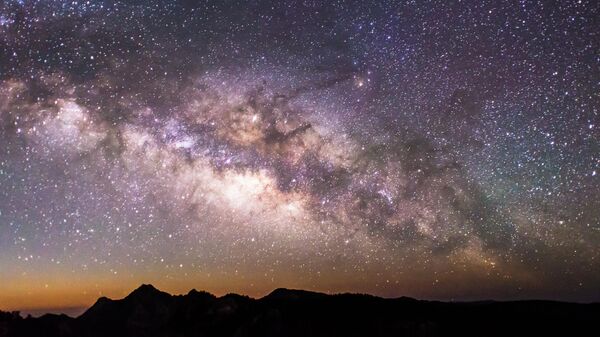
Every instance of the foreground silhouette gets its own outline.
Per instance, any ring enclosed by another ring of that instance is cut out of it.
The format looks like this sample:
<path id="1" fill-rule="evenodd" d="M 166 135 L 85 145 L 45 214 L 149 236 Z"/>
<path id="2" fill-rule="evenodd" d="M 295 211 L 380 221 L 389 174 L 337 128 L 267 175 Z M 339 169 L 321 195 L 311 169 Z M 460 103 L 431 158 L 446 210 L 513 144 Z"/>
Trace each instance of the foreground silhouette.
<path id="1" fill-rule="evenodd" d="M 221 297 L 216 297 L 206 292 L 190 291 L 187 295 L 175 296 L 160 291 L 149 285 L 143 285 L 122 300 L 112 300 L 102 297 L 81 316 L 74 318 L 64 315 L 54 315 L 48 314 L 38 318 L 23 318 L 17 313 L 0 313 L 0 337 L 9 336 L 83 336 L 266 336 L 443 336 L 452 335 L 471 336 L 600 336 L 600 304 L 581 304 L 547 301 L 484 302 L 452 303 L 421 301 L 409 298 L 385 299 L 367 295 L 348 294 L 330 295 L 298 290 L 278 289 L 260 299 L 231 294 Z"/>

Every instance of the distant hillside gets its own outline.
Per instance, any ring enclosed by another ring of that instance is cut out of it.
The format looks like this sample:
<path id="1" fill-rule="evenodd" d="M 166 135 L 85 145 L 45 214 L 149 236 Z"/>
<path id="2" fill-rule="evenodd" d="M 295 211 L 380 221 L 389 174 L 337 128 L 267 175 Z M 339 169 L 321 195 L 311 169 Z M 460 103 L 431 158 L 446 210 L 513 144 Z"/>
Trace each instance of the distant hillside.
<path id="1" fill-rule="evenodd" d="M 147 336 L 262 336 L 476 336 L 600 336 L 600 304 L 580 304 L 548 301 L 482 302 L 453 303 L 422 301 L 409 298 L 385 299 L 367 295 L 348 294 L 330 295 L 300 290 L 277 289 L 260 300 L 234 294 L 218 297 L 208 293 L 192 290 L 187 295 L 175 296 L 158 290 L 150 285 L 143 285 L 121 300 L 101 298 L 81 316 L 74 318 L 63 315 L 45 315 L 38 318 L 24 318 L 16 313 L 0 312 L 0 337 L 59 336 L 69 337 L 122 336 L 142 337 Z"/>

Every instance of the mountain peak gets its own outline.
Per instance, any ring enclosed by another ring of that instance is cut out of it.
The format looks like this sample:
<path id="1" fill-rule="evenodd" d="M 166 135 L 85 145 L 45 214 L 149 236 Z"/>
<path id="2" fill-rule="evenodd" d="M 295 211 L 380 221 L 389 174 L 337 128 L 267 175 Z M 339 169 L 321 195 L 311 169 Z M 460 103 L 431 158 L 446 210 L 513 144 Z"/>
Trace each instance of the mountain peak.
<path id="1" fill-rule="evenodd" d="M 112 300 L 106 297 L 102 296 L 89 308 L 81 315 L 82 319 L 88 319 L 91 317 L 93 317 L 99 313 L 109 310 L 114 306 L 115 301 Z"/>
<path id="2" fill-rule="evenodd" d="M 150 284 L 142 284 L 142 285 L 129 294 L 126 298 L 144 299 L 148 298 L 165 297 L 171 297 L 171 295 L 167 293 L 161 291 L 156 288 Z"/>
<path id="3" fill-rule="evenodd" d="M 303 290 L 291 289 L 281 288 L 277 288 L 266 296 L 265 295 L 264 299 L 289 300 L 306 299 L 308 298 L 313 299 L 322 297 L 327 295 L 322 293 L 314 292 Z"/>
<path id="4" fill-rule="evenodd" d="M 142 284 L 135 290 L 148 291 L 158 291 L 157 287 L 156 289 L 152 284 Z"/>
<path id="5" fill-rule="evenodd" d="M 160 292 L 160 291 L 150 284 L 143 284 L 140 286 L 131 293 L 130 295 L 133 294 L 148 294 Z"/>

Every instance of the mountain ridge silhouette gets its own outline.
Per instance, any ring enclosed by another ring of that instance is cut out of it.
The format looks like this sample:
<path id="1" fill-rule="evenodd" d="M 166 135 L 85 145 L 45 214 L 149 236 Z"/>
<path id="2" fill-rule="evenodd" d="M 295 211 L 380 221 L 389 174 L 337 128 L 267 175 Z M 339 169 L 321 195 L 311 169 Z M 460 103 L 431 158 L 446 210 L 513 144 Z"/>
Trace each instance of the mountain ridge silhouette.
<path id="1" fill-rule="evenodd" d="M 472 336 L 529 336 L 533 335 L 556 336 L 600 336 L 600 303 L 584 304 L 541 300 L 457 302 L 424 301 L 406 297 L 387 299 L 365 294 L 340 294 L 332 295 L 304 290 L 279 288 L 261 298 L 256 299 L 241 295 L 229 294 L 219 297 L 204 291 L 190 290 L 186 295 L 174 295 L 161 291 L 149 284 L 143 284 L 124 298 L 114 300 L 102 296 L 81 315 L 75 318 L 65 315 L 47 314 L 37 318 L 30 317 L 24 318 L 17 313 L 0 312 L 0 337 L 18 337 L 41 336 L 55 337 L 144 336 L 152 337 L 165 336 L 353 336 L 443 336 L 451 335 Z"/>

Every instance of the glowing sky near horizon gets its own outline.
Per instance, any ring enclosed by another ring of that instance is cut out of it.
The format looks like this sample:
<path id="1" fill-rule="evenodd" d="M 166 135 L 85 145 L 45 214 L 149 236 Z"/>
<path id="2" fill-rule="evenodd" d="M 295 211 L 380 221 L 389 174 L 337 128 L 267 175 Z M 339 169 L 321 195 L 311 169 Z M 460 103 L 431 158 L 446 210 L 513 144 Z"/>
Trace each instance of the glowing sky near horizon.
<path id="1" fill-rule="evenodd" d="M 8 1 L 0 3 L 0 310 L 90 305 L 99 295 L 121 297 L 142 283 L 151 283 L 166 291 L 184 293 L 193 287 L 220 294 L 231 292 L 260 296 L 277 287 L 441 299 L 540 298 L 585 301 L 600 301 L 600 22 L 600 5 L 594 1 L 534 2 L 465 1 L 461 2 L 327 1 L 224 2 L 220 1 Z"/>

